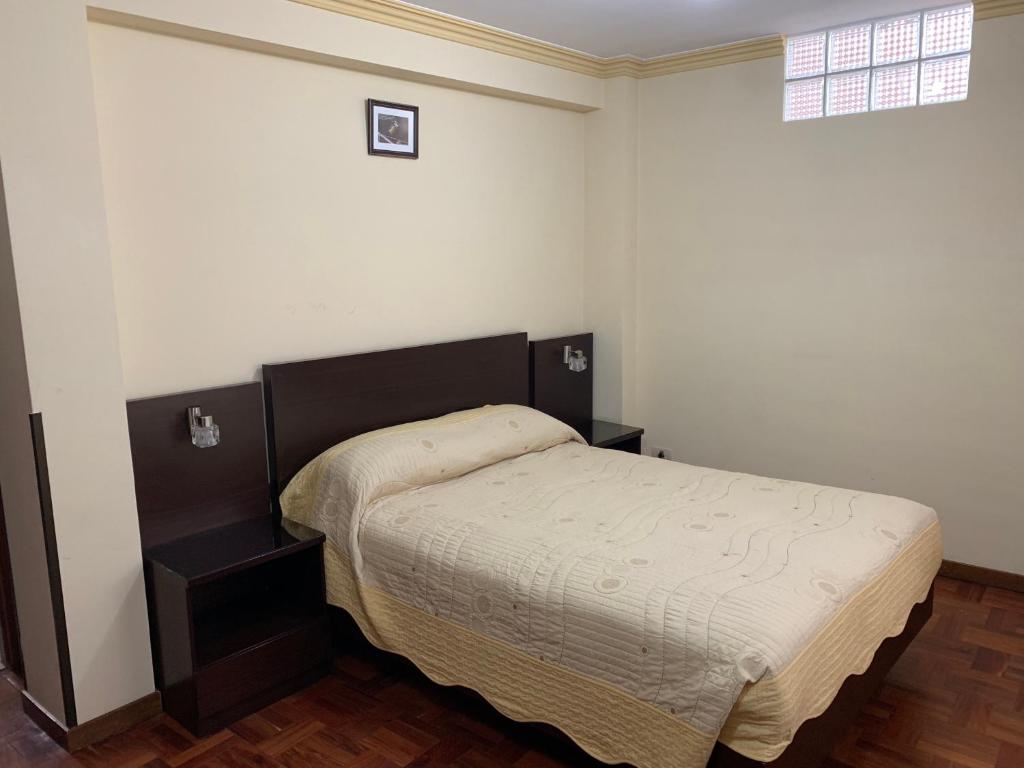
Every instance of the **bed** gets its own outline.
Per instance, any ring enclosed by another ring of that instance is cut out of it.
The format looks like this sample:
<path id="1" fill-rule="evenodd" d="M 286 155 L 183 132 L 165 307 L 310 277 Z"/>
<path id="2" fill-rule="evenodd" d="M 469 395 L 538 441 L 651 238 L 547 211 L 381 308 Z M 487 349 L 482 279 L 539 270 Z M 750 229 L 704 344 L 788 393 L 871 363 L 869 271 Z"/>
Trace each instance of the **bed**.
<path id="1" fill-rule="evenodd" d="M 471 687 L 511 719 L 551 724 L 602 761 L 631 763 L 644 768 L 714 765 L 814 765 L 929 614 L 931 583 L 941 559 L 941 537 L 933 510 L 902 499 L 703 468 L 588 447 L 571 428 L 525 406 L 526 336 L 517 335 L 264 367 L 272 468 L 282 514 L 325 531 L 329 601 L 350 613 L 372 644 L 407 657 L 438 683 Z"/>

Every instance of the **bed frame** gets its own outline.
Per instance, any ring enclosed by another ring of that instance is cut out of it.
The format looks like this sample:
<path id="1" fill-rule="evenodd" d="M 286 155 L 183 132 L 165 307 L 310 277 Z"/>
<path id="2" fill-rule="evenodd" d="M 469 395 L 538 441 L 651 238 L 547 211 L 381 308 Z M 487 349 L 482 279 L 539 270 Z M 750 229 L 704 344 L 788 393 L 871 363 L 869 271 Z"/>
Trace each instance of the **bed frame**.
<path id="1" fill-rule="evenodd" d="M 264 394 L 270 458 L 271 485 L 276 499 L 295 473 L 321 452 L 343 440 L 371 430 L 491 404 L 528 404 L 528 341 L 524 332 L 499 336 L 299 362 L 263 366 Z M 793 742 L 780 757 L 769 763 L 751 760 L 718 743 L 708 764 L 709 768 L 814 768 L 819 765 L 881 684 L 889 670 L 932 614 L 932 593 L 914 608 L 902 633 L 882 643 L 866 673 L 848 678 L 827 711 L 801 725 Z"/>

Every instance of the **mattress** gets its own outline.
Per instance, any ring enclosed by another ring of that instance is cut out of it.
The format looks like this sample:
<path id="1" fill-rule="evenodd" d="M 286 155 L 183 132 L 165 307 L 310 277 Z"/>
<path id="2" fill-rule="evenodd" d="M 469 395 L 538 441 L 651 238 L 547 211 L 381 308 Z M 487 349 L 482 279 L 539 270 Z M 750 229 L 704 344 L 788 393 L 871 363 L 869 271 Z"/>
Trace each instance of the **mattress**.
<path id="1" fill-rule="evenodd" d="M 709 469 L 589 447 L 568 426 L 521 406 L 496 406 L 360 436 L 329 450 L 299 473 L 281 497 L 284 514 L 327 533 L 328 599 L 351 613 L 372 643 L 410 658 L 437 682 L 472 687 L 513 719 L 551 723 L 600 760 L 654 768 L 704 765 L 717 739 L 752 759 L 768 761 L 782 753 L 801 723 L 825 710 L 847 676 L 865 671 L 882 640 L 900 633 L 914 604 L 925 598 L 941 558 L 941 535 L 933 510 L 905 499 Z"/>

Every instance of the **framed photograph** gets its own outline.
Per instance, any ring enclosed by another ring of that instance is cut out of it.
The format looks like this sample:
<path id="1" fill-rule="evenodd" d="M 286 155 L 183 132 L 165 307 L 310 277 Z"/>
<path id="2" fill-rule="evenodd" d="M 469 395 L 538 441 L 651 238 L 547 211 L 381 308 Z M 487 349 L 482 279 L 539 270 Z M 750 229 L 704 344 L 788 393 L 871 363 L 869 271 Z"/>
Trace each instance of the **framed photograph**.
<path id="1" fill-rule="evenodd" d="M 417 158 L 419 149 L 418 134 L 418 107 L 367 99 L 367 126 L 368 150 L 370 154 L 409 158 Z"/>

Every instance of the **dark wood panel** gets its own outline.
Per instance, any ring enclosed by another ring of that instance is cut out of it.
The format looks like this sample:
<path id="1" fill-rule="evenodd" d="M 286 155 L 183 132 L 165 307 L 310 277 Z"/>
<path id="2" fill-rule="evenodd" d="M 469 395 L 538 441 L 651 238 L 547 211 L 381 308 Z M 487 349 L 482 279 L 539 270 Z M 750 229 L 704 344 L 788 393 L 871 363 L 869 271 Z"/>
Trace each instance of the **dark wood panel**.
<path id="1" fill-rule="evenodd" d="M 194 666 L 193 662 L 194 650 L 191 638 L 190 609 L 188 592 L 182 578 L 164 566 L 147 558 L 144 563 L 151 642 L 156 686 L 166 695 L 168 689 L 191 677 Z"/>
<path id="2" fill-rule="evenodd" d="M 42 414 L 37 412 L 29 416 L 35 463 L 42 526 L 56 639 L 58 661 L 61 684 L 65 726 L 72 728 L 78 724 L 68 637 L 58 546 L 55 528 L 43 419 Z"/>
<path id="3" fill-rule="evenodd" d="M 530 342 L 530 371 L 531 387 L 530 402 L 531 406 L 560 420 L 581 431 L 587 428 L 592 418 L 593 404 L 593 372 L 594 368 L 593 333 L 587 333 Z M 588 360 L 588 370 L 578 373 L 572 372 L 564 362 L 563 349 L 564 345 L 570 345 L 575 349 L 582 349 Z"/>
<path id="4" fill-rule="evenodd" d="M 278 702 L 207 739 L 194 738 L 167 716 L 156 718 L 106 742 L 69 757 L 47 742 L 21 713 L 17 693 L 0 683 L 0 764 L 6 756 L 14 768 L 43 765 L 55 768 L 136 768 L 143 765 L 238 766 L 284 768 L 332 766 L 444 768 L 600 768 L 604 765 L 562 740 L 552 739 L 534 727 L 507 720 L 473 696 L 431 683 L 410 664 L 362 643 L 345 646 L 335 661 L 333 673 L 303 691 Z M 1024 594 L 941 578 L 936 582 L 934 616 L 896 663 L 878 694 L 851 720 L 822 768 L 951 768 L 955 767 L 1018 768 L 1024 764 L 1024 647 Z"/>
<path id="5" fill-rule="evenodd" d="M 270 513 L 263 404 L 260 383 L 250 383 L 128 401 L 127 411 L 143 549 L 168 541 L 227 524 Z M 199 449 L 192 445 L 187 418 L 187 407 L 201 405 L 204 415 L 211 414 L 221 430 L 221 443 L 215 447 Z"/>
<path id="6" fill-rule="evenodd" d="M 268 443 L 270 447 L 272 486 L 279 493 L 299 469 L 326 449 L 346 439 L 376 429 L 429 418 L 489 404 L 528 404 L 528 347 L 525 333 L 507 335 L 306 361 L 262 366 L 267 406 Z"/>

